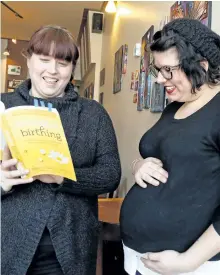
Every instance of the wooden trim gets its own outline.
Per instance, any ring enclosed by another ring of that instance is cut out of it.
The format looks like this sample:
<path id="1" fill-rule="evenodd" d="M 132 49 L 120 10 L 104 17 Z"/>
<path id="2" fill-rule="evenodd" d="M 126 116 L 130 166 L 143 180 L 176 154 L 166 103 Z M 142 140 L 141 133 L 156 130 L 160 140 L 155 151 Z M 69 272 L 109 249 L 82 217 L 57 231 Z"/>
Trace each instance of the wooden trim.
<path id="1" fill-rule="evenodd" d="M 88 68 L 88 69 L 84 75 L 81 75 L 81 81 L 83 82 L 91 71 L 92 71 L 96 64 L 97 63 L 90 63 L 89 67 Z"/>
<path id="2" fill-rule="evenodd" d="M 87 22 L 88 14 L 89 9 L 84 9 L 81 23 L 78 36 L 77 39 L 77 44 L 80 45 L 81 38 L 83 33 L 84 27 L 85 26 Z"/>

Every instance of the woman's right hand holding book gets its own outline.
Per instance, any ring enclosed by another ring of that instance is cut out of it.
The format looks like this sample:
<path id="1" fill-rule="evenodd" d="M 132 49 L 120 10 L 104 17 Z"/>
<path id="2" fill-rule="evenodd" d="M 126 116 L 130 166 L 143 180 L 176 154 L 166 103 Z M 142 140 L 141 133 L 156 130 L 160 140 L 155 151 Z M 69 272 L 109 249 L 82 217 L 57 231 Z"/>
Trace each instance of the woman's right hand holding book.
<path id="1" fill-rule="evenodd" d="M 7 192 L 11 190 L 13 186 L 23 184 L 27 184 L 33 182 L 33 178 L 29 178 L 27 179 L 21 177 L 24 176 L 28 174 L 29 172 L 28 170 L 20 171 L 16 168 L 16 164 L 18 164 L 18 162 L 16 159 L 12 159 L 12 157 L 9 149 L 8 146 L 5 146 L 3 153 L 1 167 L 1 188 L 5 191 Z"/>

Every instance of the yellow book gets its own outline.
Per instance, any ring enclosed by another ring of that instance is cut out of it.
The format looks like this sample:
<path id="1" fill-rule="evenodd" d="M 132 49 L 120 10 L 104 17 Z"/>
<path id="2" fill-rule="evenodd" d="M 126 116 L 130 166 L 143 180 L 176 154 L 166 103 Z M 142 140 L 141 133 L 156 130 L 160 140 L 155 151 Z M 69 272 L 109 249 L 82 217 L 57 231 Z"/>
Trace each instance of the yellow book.
<path id="1" fill-rule="evenodd" d="M 30 171 L 26 178 L 44 174 L 51 174 L 68 178 L 76 181 L 76 176 L 71 156 L 59 114 L 55 108 L 53 108 L 49 111 L 47 107 L 24 106 L 10 108 L 1 113 L 2 129 L 3 134 L 11 152 L 13 158 L 17 159 L 19 164 L 17 168 L 20 169 L 27 169 Z"/>

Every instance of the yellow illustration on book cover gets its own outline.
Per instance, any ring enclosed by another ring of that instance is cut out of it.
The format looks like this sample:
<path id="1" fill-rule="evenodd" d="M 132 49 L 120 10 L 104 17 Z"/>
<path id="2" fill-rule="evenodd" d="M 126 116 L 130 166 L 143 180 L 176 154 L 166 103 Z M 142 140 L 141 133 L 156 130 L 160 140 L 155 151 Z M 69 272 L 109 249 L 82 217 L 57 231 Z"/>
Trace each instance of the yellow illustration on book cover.
<path id="1" fill-rule="evenodd" d="M 74 168 L 68 145 L 59 114 L 56 109 L 52 108 L 50 112 L 47 107 L 23 106 L 13 107 L 6 110 L 1 114 L 2 126 L 2 131 L 9 147 L 13 158 L 17 159 L 20 165 L 18 168 L 27 169 L 30 171 L 27 177 L 31 177 L 44 174 L 51 174 L 68 178 L 76 181 L 76 177 Z"/>

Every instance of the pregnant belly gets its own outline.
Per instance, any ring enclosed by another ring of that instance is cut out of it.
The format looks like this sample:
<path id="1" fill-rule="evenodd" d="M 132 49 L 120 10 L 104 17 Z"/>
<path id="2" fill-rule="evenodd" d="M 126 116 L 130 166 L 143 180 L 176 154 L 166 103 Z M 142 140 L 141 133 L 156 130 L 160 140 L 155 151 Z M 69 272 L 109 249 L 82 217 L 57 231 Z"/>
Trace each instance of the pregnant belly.
<path id="1" fill-rule="evenodd" d="M 175 192 L 166 185 L 160 184 L 160 186 L 156 187 L 148 185 L 146 189 L 141 188 L 137 185 L 133 186 L 127 195 L 122 205 L 120 219 L 122 238 L 125 244 L 134 249 L 142 253 L 149 251 L 159 251 L 167 249 L 174 249 L 181 252 L 190 246 L 202 233 L 206 229 L 211 218 L 211 212 L 204 213 L 201 203 L 196 203 L 197 199 L 196 198 L 188 197 L 180 193 L 174 196 Z"/>

